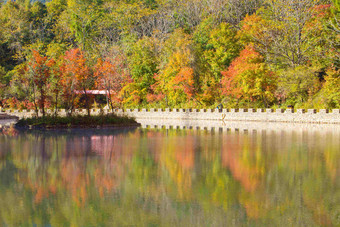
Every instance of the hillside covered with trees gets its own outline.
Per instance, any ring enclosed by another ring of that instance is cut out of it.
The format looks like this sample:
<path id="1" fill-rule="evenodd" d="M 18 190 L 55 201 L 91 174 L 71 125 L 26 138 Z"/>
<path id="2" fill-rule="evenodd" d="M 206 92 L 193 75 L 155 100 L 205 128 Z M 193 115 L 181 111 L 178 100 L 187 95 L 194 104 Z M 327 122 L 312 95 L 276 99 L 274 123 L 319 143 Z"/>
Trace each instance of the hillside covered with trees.
<path id="1" fill-rule="evenodd" d="M 127 108 L 147 107 L 164 108 L 168 107 L 197 108 L 215 107 L 221 103 L 226 107 L 285 107 L 291 105 L 297 108 L 340 108 L 340 63 L 339 59 L 340 31 L 340 0 L 329 1 L 325 0 L 53 0 L 43 3 L 38 1 L 18 0 L 16 1 L 0 1 L 0 100 L 3 108 L 33 109 L 64 108 L 71 110 L 78 107 L 90 108 L 93 102 L 93 95 L 89 94 L 89 90 L 105 90 L 108 94 L 108 102 L 112 108 L 122 107 Z"/>

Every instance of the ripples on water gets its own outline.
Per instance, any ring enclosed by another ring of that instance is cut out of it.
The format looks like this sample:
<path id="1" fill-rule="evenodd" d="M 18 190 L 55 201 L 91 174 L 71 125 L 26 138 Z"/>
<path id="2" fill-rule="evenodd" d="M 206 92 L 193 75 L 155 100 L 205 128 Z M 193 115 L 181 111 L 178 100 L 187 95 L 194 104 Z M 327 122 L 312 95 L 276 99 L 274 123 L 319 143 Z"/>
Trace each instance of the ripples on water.
<path id="1" fill-rule="evenodd" d="M 34 132 L 21 132 L 6 130 L 0 135 L 0 224 L 8 226 L 203 226 L 305 226 L 340 225 L 340 137 L 339 128 L 333 126 L 330 130 L 306 129 L 284 127 L 280 129 L 274 129 L 248 130 L 233 130 L 232 128 L 219 130 L 134 129 L 124 130 L 86 130 Z"/>

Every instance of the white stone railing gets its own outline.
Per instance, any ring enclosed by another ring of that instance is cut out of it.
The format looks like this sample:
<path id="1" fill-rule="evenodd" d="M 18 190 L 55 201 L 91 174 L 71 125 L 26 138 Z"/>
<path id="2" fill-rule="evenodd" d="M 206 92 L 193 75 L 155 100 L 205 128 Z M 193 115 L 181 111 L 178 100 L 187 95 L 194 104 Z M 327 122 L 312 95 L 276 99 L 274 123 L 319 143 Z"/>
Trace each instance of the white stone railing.
<path id="1" fill-rule="evenodd" d="M 285 122 L 308 123 L 319 123 L 340 124 L 340 109 L 334 109 L 330 110 L 322 109 L 318 111 L 315 109 L 299 109 L 295 110 L 289 109 L 242 109 L 171 109 L 156 109 L 152 108 L 150 109 L 117 109 L 113 111 L 109 110 L 91 109 L 91 115 L 96 115 L 112 113 L 113 112 L 119 116 L 126 116 L 133 117 L 137 119 L 158 119 L 192 120 L 213 120 L 236 121 L 248 121 L 271 122 Z M 5 110 L 3 113 L 21 118 L 25 118 L 35 116 L 35 111 L 33 110 L 29 111 L 25 110 L 20 111 L 18 110 Z M 85 109 L 74 110 L 74 114 L 85 115 L 87 114 L 87 110 Z M 66 109 L 61 109 L 56 113 L 60 116 L 66 116 L 67 114 Z M 46 110 L 47 114 L 53 114 L 53 110 Z M 42 115 L 40 110 L 39 115 Z"/>

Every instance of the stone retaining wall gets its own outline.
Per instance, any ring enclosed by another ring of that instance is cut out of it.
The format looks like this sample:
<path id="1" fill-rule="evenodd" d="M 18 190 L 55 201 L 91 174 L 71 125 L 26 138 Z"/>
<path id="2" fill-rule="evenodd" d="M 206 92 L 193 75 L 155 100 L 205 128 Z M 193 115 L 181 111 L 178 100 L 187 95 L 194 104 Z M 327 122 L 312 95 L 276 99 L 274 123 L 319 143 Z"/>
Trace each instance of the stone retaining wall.
<path id="1" fill-rule="evenodd" d="M 309 110 L 299 109 L 295 110 L 289 109 L 285 110 L 281 109 L 224 109 L 220 110 L 216 109 L 126 109 L 128 110 L 118 109 L 113 111 L 119 116 L 129 116 L 137 119 L 162 119 L 185 120 L 213 120 L 236 121 L 248 121 L 271 122 L 282 122 L 305 123 L 317 123 L 340 124 L 340 110 L 336 109 L 330 110 L 322 109 L 318 111 L 314 109 L 307 109 Z M 31 117 L 35 115 L 35 111 L 12 111 L 8 110 L 3 113 L 21 118 Z M 93 115 L 106 114 L 112 112 L 108 110 L 91 109 L 91 114 Z M 84 109 L 74 111 L 77 114 L 84 115 L 88 112 Z M 62 109 L 58 111 L 58 116 L 66 116 L 66 111 Z M 52 110 L 48 110 L 47 113 L 52 114 Z"/>

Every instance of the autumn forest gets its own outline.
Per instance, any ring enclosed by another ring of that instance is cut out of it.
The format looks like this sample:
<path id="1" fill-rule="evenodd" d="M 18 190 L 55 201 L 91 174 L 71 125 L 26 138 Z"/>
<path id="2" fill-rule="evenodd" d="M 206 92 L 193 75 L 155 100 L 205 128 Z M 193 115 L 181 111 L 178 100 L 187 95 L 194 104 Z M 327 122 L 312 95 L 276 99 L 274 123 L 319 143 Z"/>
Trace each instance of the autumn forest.
<path id="1" fill-rule="evenodd" d="M 107 104 L 112 108 L 214 108 L 221 103 L 224 108 L 285 108 L 290 105 L 299 108 L 340 108 L 340 64 L 339 60 L 340 30 L 340 0 L 324 0 L 53 0 L 43 3 L 38 1 L 18 0 L 16 1 L 0 1 L 0 99 L 2 108 L 43 110 L 63 108 L 68 109 L 102 107 Z M 106 91 L 103 97 L 92 95 L 94 90 Z"/>

